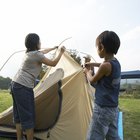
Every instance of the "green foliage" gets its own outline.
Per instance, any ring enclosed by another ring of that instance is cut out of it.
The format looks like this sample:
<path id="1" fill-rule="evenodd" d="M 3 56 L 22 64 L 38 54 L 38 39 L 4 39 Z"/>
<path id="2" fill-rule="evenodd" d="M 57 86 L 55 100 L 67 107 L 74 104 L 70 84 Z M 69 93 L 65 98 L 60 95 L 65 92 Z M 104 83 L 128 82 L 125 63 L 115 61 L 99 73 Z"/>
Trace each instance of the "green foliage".
<path id="1" fill-rule="evenodd" d="M 120 96 L 121 98 L 125 98 L 126 100 L 126 98 L 133 99 L 140 99 L 140 90 L 135 90 L 137 91 L 134 91 L 130 93 L 127 93 L 125 90 Z"/>
<path id="2" fill-rule="evenodd" d="M 1 76 L 0 77 L 0 89 L 8 89 L 10 84 L 11 80 L 9 77 L 5 78 Z"/>
<path id="3" fill-rule="evenodd" d="M 75 50 L 70 49 L 69 52 L 71 56 L 77 63 L 81 65 L 81 58 L 77 55 L 77 51 Z"/>

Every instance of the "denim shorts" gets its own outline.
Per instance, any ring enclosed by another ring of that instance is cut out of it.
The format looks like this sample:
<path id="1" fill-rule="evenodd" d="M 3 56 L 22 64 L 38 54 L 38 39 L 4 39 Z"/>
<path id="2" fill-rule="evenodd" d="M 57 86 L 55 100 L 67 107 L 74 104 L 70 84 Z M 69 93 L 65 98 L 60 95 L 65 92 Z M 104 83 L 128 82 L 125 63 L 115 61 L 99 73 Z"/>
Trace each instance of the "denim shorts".
<path id="1" fill-rule="evenodd" d="M 34 128 L 35 124 L 35 113 L 34 96 L 33 89 L 31 88 L 29 88 L 15 82 L 12 82 L 11 85 L 11 91 L 13 99 L 13 108 L 14 122 L 16 123 L 20 123 L 22 127 L 23 130 Z"/>
<path id="2" fill-rule="evenodd" d="M 94 106 L 92 119 L 90 125 L 87 136 L 87 140 L 105 140 L 103 139 L 110 140 L 120 140 L 119 136 L 118 135 L 118 107 L 100 107 L 99 105 L 95 104 Z"/>

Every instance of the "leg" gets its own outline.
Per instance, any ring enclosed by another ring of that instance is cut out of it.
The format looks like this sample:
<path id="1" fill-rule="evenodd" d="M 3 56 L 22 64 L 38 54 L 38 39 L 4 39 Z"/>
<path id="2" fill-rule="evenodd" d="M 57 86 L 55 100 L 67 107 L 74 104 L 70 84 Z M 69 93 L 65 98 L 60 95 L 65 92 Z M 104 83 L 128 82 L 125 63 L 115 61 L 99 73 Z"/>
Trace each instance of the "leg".
<path id="1" fill-rule="evenodd" d="M 19 114 L 17 104 L 16 97 L 15 96 L 17 95 L 13 94 L 17 91 L 15 90 L 13 90 L 13 83 L 11 87 L 11 92 L 13 100 L 13 114 L 15 126 L 16 126 L 17 140 L 22 140 L 22 137 L 23 135 L 21 126 Z"/>
<path id="2" fill-rule="evenodd" d="M 22 133 L 21 124 L 17 123 L 16 126 L 17 136 L 17 140 L 22 140 Z"/>
<path id="3" fill-rule="evenodd" d="M 90 124 L 90 126 L 87 137 L 87 140 L 104 140 L 108 130 L 108 122 L 105 118 L 103 113 L 103 109 L 102 108 L 95 104 L 93 113 L 92 120 Z"/>
<path id="4" fill-rule="evenodd" d="M 32 128 L 31 129 L 27 129 L 26 132 L 27 140 L 33 140 L 33 136 L 34 132 Z"/>
<path id="5" fill-rule="evenodd" d="M 17 109 L 16 107 L 18 114 L 18 119 L 20 120 L 16 120 L 16 123 L 20 123 L 22 127 L 22 130 L 25 130 L 25 132 L 27 136 L 28 138 L 29 136 L 29 140 L 32 140 L 33 134 L 33 130 L 35 123 L 35 111 L 34 100 L 34 96 L 33 89 L 25 87 L 19 84 L 16 84 L 14 88 L 15 90 L 15 99 L 17 106 L 16 105 Z M 13 117 L 16 118 L 16 115 Z M 20 122 L 17 122 L 18 121 Z"/>
<path id="6" fill-rule="evenodd" d="M 112 116 L 112 121 L 109 126 L 109 130 L 106 136 L 106 140 L 120 140 L 120 138 L 118 134 L 118 108 L 114 108 L 116 109 L 112 109 L 112 115 L 109 116 Z"/>

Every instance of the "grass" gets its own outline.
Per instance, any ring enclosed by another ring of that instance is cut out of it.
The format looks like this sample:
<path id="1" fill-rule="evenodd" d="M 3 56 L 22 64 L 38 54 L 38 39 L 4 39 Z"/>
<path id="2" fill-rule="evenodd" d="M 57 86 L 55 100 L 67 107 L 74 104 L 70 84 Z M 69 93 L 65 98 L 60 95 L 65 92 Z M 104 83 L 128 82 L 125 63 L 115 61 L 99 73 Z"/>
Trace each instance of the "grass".
<path id="1" fill-rule="evenodd" d="M 123 99 L 125 98 L 121 98 L 120 101 L 120 109 L 123 113 L 123 126 L 124 130 L 123 128 L 124 134 L 124 140 L 140 140 L 140 132 L 139 134 L 140 126 L 140 99 L 129 98 Z"/>
<path id="2" fill-rule="evenodd" d="M 140 94 L 138 96 L 134 95 L 136 96 L 128 95 L 130 96 L 121 96 L 119 100 L 119 107 L 120 109 L 123 113 L 123 124 L 124 140 L 140 140 L 140 132 L 139 134 L 140 126 L 140 98 L 137 98 Z M 6 109 L 12 105 L 12 98 L 8 91 L 1 90 L 0 93 L 0 112 L 4 111 Z M 10 140 L 5 138 L 4 138 L 0 138 L 0 140 Z"/>
<path id="3" fill-rule="evenodd" d="M 9 91 L 5 90 L 0 90 L 0 112 L 4 111 L 6 109 L 12 105 L 12 97 L 9 93 Z"/>
<path id="4" fill-rule="evenodd" d="M 4 111 L 5 110 L 11 106 L 12 104 L 12 98 L 10 94 L 9 95 L 9 91 L 5 90 L 0 90 L 0 112 Z M 4 138 L 0 137 L 0 140 L 10 140 L 12 139 Z"/>

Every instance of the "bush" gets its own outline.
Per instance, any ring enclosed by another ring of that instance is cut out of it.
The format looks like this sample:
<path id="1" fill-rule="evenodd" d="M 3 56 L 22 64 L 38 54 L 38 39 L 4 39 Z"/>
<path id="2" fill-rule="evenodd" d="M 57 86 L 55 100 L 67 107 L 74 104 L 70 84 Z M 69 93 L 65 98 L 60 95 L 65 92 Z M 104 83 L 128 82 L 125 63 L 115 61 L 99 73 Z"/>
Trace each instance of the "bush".
<path id="1" fill-rule="evenodd" d="M 9 77 L 5 78 L 1 76 L 0 77 L 0 89 L 8 89 L 10 84 L 11 80 Z"/>
<path id="2" fill-rule="evenodd" d="M 134 91 L 128 94 L 127 92 L 124 92 L 120 94 L 120 98 L 129 98 L 140 99 L 140 90 L 135 90 L 137 91 Z"/>

